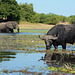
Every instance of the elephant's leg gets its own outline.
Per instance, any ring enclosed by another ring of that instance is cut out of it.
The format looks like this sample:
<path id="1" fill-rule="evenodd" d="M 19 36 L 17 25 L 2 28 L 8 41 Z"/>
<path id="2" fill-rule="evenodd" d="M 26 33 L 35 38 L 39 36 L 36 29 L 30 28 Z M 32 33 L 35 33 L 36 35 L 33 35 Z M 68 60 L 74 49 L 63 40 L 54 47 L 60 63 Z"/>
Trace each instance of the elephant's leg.
<path id="1" fill-rule="evenodd" d="M 6 31 L 8 33 L 14 33 L 13 29 L 11 29 L 7 28 Z"/>
<path id="2" fill-rule="evenodd" d="M 1 30 L 0 28 L 0 32 L 1 34 Z"/>
<path id="3" fill-rule="evenodd" d="M 12 29 L 10 29 L 11 33 L 14 33 L 14 30 Z"/>
<path id="4" fill-rule="evenodd" d="M 6 31 L 6 33 L 9 33 L 9 28 L 7 28 Z"/>
<path id="5" fill-rule="evenodd" d="M 17 30 L 18 32 L 19 34 L 19 26 Z"/>

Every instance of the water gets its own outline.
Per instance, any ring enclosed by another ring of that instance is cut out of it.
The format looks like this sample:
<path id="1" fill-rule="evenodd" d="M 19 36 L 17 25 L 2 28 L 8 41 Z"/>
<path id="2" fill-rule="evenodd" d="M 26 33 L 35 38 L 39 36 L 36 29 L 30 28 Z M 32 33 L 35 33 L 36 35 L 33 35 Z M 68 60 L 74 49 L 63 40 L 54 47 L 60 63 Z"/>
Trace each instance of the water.
<path id="1" fill-rule="evenodd" d="M 44 35 L 44 33 L 27 33 L 22 32 L 18 33 L 0 33 L 0 35 Z"/>
<path id="2" fill-rule="evenodd" d="M 15 51 L 11 50 L 1 50 L 0 53 L 0 75 L 35 75 L 35 73 L 41 73 L 41 75 L 47 75 L 49 72 L 49 74 L 54 73 L 52 71 L 48 70 L 48 67 L 52 66 L 50 65 L 56 66 L 56 64 L 57 64 L 58 67 L 59 65 L 57 61 L 55 65 L 54 63 L 50 63 L 49 61 L 50 57 L 53 57 L 49 55 L 47 54 L 50 54 L 48 53 L 24 53 L 26 52 L 22 50 L 22 51 L 13 50 Z M 8 72 L 9 73 L 4 72 L 6 73 L 2 73 L 2 71 L 5 71 L 6 69 Z M 28 71 L 24 74 L 25 73 L 21 71 L 26 70 Z M 62 73 L 58 72 L 57 75 L 59 74 L 59 75 Z M 72 75 L 73 74 L 68 74 L 67 72 L 68 75 Z M 48 56 L 49 57 L 45 57 L 47 56 L 48 55 Z M 43 57 L 43 60 L 41 58 Z M 45 59 L 47 60 L 45 61 L 44 62 Z M 12 73 L 10 72 L 13 71 Z M 66 73 L 64 74 L 65 75 L 66 75 Z M 14 72 L 15 71 L 17 72 Z"/>
<path id="3" fill-rule="evenodd" d="M 49 75 L 54 72 L 50 71 L 52 70 L 48 70 L 48 67 L 55 64 L 49 63 L 45 62 L 48 60 L 45 61 L 43 60 L 39 60 L 43 57 L 43 59 L 46 55 L 46 53 L 45 52 L 41 53 L 37 53 L 35 52 L 36 53 L 31 52 L 33 53 L 28 53 L 23 50 L 0 50 L 0 75 L 35 75 L 35 73 L 43 73 L 40 75 L 45 75 L 49 73 L 51 73 Z M 20 33 L 13 33 L 15 34 L 9 33 L 0 33 L 0 35 L 42 35 L 45 33 L 29 33 L 31 32 L 27 33 L 28 32 L 24 33 L 22 32 Z M 75 50 L 75 45 L 67 45 L 66 51 L 67 49 L 67 51 L 70 50 Z M 46 50 L 45 47 L 41 47 L 43 48 L 36 48 L 37 51 Z M 25 74 L 23 74 L 25 73 L 21 71 L 23 70 L 27 70 L 29 72 Z M 7 74 L 6 72 L 4 73 L 2 72 L 5 70 L 9 71 L 8 72 Z M 57 48 L 62 49 L 62 47 L 60 46 Z M 18 71 L 16 72 L 9 73 L 12 71 Z M 51 49 L 54 49 L 53 45 Z M 58 75 L 59 72 L 59 75 L 60 75 L 59 71 L 57 74 Z M 34 48 L 29 48 L 32 49 L 36 49 Z M 38 31 L 40 30 L 36 30 L 34 31 Z M 71 75 L 73 74 L 69 74 L 67 75 Z M 61 66 L 59 65 L 58 65 L 56 66 Z M 66 75 L 65 73 L 64 75 Z"/>
<path id="4" fill-rule="evenodd" d="M 0 33 L 0 35 L 42 35 L 49 30 L 43 29 L 20 29 L 26 32 L 14 33 Z M 42 33 L 39 32 L 42 31 Z"/>
<path id="5" fill-rule="evenodd" d="M 45 33 L 25 33 L 21 32 L 23 33 L 19 33 L 16 35 L 43 35 Z"/>
<path id="6" fill-rule="evenodd" d="M 36 72 L 37 73 L 37 72 L 42 72 L 43 74 L 44 70 L 41 70 L 40 66 L 47 68 L 48 67 L 47 64 L 44 64 L 44 61 L 38 61 L 39 59 L 41 59 L 42 55 L 44 57 L 45 53 L 25 53 L 20 51 L 18 52 L 15 51 L 15 52 L 12 52 L 12 50 L 11 51 L 7 51 L 5 50 L 5 51 L 2 51 L 0 52 L 0 56 L 3 58 L 0 58 L 1 61 L 0 61 L 0 71 L 2 71 L 2 70 L 8 70 L 8 71 L 11 71 L 11 70 L 17 70 L 17 71 L 20 71 L 20 70 L 25 70 L 25 69 L 28 69 L 29 72 Z M 7 57 L 8 55 L 9 57 Z M 10 53 L 11 52 L 11 53 Z M 6 55 L 5 54 L 6 54 Z M 4 55 L 5 55 L 5 56 Z M 4 57 L 3 56 L 4 56 Z M 8 59 L 8 60 L 7 60 Z M 48 72 L 48 71 L 47 72 Z"/>

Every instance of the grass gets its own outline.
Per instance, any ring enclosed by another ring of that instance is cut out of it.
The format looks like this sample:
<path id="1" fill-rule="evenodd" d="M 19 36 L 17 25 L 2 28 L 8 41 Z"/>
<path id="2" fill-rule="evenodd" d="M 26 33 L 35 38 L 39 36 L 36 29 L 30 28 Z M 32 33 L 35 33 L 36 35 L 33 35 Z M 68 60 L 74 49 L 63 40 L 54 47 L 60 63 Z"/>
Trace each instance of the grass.
<path id="1" fill-rule="evenodd" d="M 6 49 L 19 50 L 33 50 L 31 49 L 36 50 L 38 48 L 45 47 L 44 42 L 45 41 L 40 40 L 37 35 L 13 35 L 15 36 L 9 35 L 10 36 L 6 35 L 0 35 L 0 41 L 1 39 L 0 44 L 0 49 Z M 30 32 L 35 33 L 46 33 L 47 32 L 49 27 L 50 27 L 52 26 L 38 23 L 36 24 L 37 23 L 32 23 L 21 21 L 19 25 L 20 29 L 20 32 L 27 32 L 32 33 Z M 38 29 L 42 29 L 43 30 L 38 30 Z M 17 31 L 16 29 L 15 31 Z M 37 30 L 36 31 L 36 29 L 37 29 Z M 40 44 L 41 44 L 41 45 L 40 46 Z"/>
<path id="2" fill-rule="evenodd" d="M 47 33 L 49 31 L 46 29 L 42 29 L 44 30 L 38 29 L 39 30 L 31 29 L 20 29 L 20 32 L 32 33 Z M 17 32 L 16 30 L 15 32 Z"/>
<path id="3" fill-rule="evenodd" d="M 36 50 L 38 48 L 45 47 L 44 42 L 45 41 L 40 40 L 38 36 L 36 35 L 13 35 L 15 36 L 9 35 L 11 36 L 5 35 L 1 35 L 0 38 L 1 39 L 0 44 L 0 49 L 6 49 L 19 50 L 29 50 L 33 49 Z M 40 46 L 40 44 L 41 44 L 41 45 Z"/>
<path id="4" fill-rule="evenodd" d="M 41 51 L 45 52 L 46 51 L 48 53 L 54 52 L 49 50 L 49 52 L 48 52 L 45 50 L 36 50 L 41 48 L 43 48 L 41 49 L 45 48 L 45 44 L 44 41 L 43 41 L 40 39 L 39 39 L 38 35 L 12 35 L 14 36 L 10 35 L 9 36 L 7 35 L 0 35 L 0 49 L 3 49 L 1 50 L 6 49 L 4 50 L 8 49 L 7 50 L 9 49 L 14 50 L 24 50 L 28 52 L 34 52 L 32 51 L 39 52 L 43 52 Z M 48 30 L 54 26 L 55 25 L 50 25 L 38 23 L 37 24 L 35 23 L 30 23 L 22 21 L 21 21 L 19 25 L 20 29 L 20 32 L 26 32 L 41 33 L 47 33 Z M 75 69 L 69 70 L 71 69 L 61 68 L 50 66 L 50 68 L 49 66 L 47 70 L 48 70 L 52 71 L 50 70 L 57 72 L 57 71 L 64 72 L 75 73 Z M 9 71 L 7 70 L 2 71 L 5 73 L 6 73 Z M 23 71 L 19 71 L 22 72 L 28 72 L 25 70 L 21 70 Z M 70 52 L 64 52 L 67 53 L 73 53 L 69 51 Z M 18 72 L 15 70 L 13 70 L 13 72 Z M 62 53 L 60 50 L 59 53 Z M 12 55 L 11 52 L 10 54 Z"/>
<path id="5" fill-rule="evenodd" d="M 55 25 L 51 25 L 39 23 L 31 23 L 23 21 L 22 20 L 19 24 L 20 29 L 49 29 L 53 27 Z"/>
<path id="6" fill-rule="evenodd" d="M 47 33 L 49 29 L 53 27 L 55 25 L 51 25 L 39 23 L 33 23 L 22 21 L 19 23 L 20 32 L 27 32 L 32 33 L 30 32 L 35 33 Z M 17 32 L 17 31 L 16 30 L 16 32 Z"/>

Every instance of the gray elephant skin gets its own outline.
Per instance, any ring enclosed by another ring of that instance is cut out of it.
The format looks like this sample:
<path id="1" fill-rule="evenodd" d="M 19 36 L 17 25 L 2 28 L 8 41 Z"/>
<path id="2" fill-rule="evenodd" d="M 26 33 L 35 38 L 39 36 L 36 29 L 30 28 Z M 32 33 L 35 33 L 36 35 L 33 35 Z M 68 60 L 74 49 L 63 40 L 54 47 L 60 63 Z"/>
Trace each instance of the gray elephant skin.
<path id="1" fill-rule="evenodd" d="M 17 29 L 18 34 L 19 32 L 19 27 L 17 22 L 13 21 L 7 21 L 9 22 L 4 22 L 0 23 L 0 33 L 14 33 L 14 29 Z"/>
<path id="2" fill-rule="evenodd" d="M 75 24 L 71 25 L 65 25 L 59 24 L 61 25 L 57 25 L 51 28 L 47 33 L 47 34 L 42 37 L 39 35 L 39 38 L 45 41 L 46 46 L 46 50 L 50 49 L 52 45 L 55 47 L 56 50 L 60 44 L 64 50 L 65 48 L 66 50 L 66 45 L 67 43 L 74 44 L 75 42 Z"/>

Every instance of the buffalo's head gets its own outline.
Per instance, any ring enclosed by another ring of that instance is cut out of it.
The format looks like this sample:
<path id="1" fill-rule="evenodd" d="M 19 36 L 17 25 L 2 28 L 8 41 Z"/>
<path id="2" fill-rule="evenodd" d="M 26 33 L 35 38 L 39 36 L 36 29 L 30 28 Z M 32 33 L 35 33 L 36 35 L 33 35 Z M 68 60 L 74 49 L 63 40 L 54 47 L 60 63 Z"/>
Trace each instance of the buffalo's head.
<path id="1" fill-rule="evenodd" d="M 50 49 L 53 42 L 53 40 L 57 40 L 58 37 L 50 35 L 45 35 L 42 37 L 41 38 L 39 34 L 39 38 L 45 41 L 46 46 L 46 50 Z"/>

